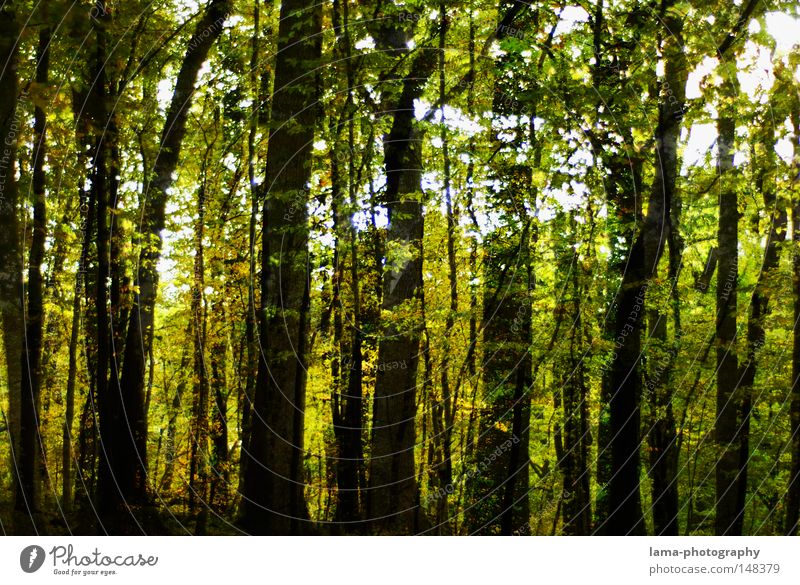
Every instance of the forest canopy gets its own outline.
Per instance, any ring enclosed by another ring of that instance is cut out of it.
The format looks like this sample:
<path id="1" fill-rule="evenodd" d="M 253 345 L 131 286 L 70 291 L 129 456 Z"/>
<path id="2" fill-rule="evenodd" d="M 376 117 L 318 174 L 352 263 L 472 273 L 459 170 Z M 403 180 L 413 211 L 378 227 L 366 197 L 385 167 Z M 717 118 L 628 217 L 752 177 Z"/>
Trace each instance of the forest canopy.
<path id="1" fill-rule="evenodd" d="M 800 176 L 800 10 L 793 0 L 400 1 L 120 0 L 0 0 L 0 502 L 0 527 L 4 534 L 796 535 L 800 527 Z"/>

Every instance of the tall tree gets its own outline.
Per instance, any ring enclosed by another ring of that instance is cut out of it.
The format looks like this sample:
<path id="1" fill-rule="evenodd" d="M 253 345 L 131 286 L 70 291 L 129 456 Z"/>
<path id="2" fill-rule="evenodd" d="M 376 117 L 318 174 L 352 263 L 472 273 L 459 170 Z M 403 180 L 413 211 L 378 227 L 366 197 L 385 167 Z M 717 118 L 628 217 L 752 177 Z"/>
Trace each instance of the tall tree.
<path id="1" fill-rule="evenodd" d="M 672 214 L 678 208 L 676 184 L 679 168 L 678 142 L 684 111 L 686 81 L 689 71 L 684 52 L 683 17 L 677 14 L 669 3 L 662 3 L 659 18 L 664 28 L 659 30 L 661 52 L 665 63 L 663 80 L 659 80 L 658 124 L 654 136 L 656 148 L 655 171 L 644 228 L 645 263 L 649 279 L 658 278 L 659 262 L 668 245 L 670 263 L 668 285 L 677 289 L 681 261 L 677 220 Z M 670 382 L 681 331 L 675 330 L 672 346 L 668 346 L 667 313 L 650 300 L 647 309 L 649 336 L 648 367 L 645 371 L 647 393 L 649 397 L 650 417 L 648 440 L 650 448 L 649 467 L 653 490 L 653 518 L 655 535 L 678 535 L 678 457 L 675 420 L 673 408 Z"/>
<path id="2" fill-rule="evenodd" d="M 261 346 L 248 451 L 241 455 L 246 461 L 239 522 L 248 532 L 266 534 L 306 533 L 311 529 L 304 495 L 305 478 L 303 471 L 305 398 L 307 369 L 306 356 L 309 303 L 308 195 L 312 170 L 311 153 L 318 113 L 315 70 L 321 53 L 321 5 L 305 0 L 291 0 L 281 4 L 272 106 L 272 115 L 264 184 L 261 272 L 261 300 L 258 341 Z"/>
<path id="3" fill-rule="evenodd" d="M 796 535 L 800 529 L 800 328 L 798 324 L 800 320 L 800 95 L 790 89 L 787 93 L 791 96 L 790 107 L 790 118 L 793 130 L 794 143 L 790 193 L 791 194 L 792 248 L 793 337 L 792 348 L 792 370 L 790 402 L 790 426 L 791 432 L 789 443 L 791 458 L 791 469 L 787 494 L 786 513 L 784 531 L 786 535 Z M 792 88 L 791 76 L 784 69 L 778 78 L 785 86 Z"/>
<path id="4" fill-rule="evenodd" d="M 639 226 L 642 220 L 641 197 L 643 186 L 643 156 L 635 147 L 631 131 L 627 125 L 618 125 L 603 115 L 601 119 L 605 128 L 600 136 L 591 136 L 593 148 L 600 153 L 604 174 L 604 185 L 609 203 L 613 205 L 616 221 L 612 235 L 611 269 L 622 277 L 612 300 L 607 323 L 607 333 L 614 343 L 610 364 L 604 375 L 601 400 L 598 465 L 598 481 L 602 485 L 598 495 L 596 532 L 615 535 L 643 534 L 644 527 L 639 486 L 640 458 L 640 407 L 642 384 L 640 364 L 643 317 L 642 307 L 647 288 L 643 238 Z M 630 83 L 622 93 L 614 91 L 631 67 L 631 56 L 623 50 L 639 43 L 642 21 L 633 10 L 629 13 L 631 26 L 621 33 L 622 38 L 614 42 L 604 36 L 608 26 L 602 0 L 598 0 L 593 17 L 593 85 L 600 94 L 606 96 L 604 110 L 611 110 L 613 119 L 631 116 L 630 103 L 636 84 Z M 616 133 L 620 133 L 621 145 L 615 146 Z"/>
<path id="5" fill-rule="evenodd" d="M 437 52 L 426 46 L 416 49 L 410 68 L 400 83 L 400 95 L 389 109 L 393 113 L 391 129 L 384 139 L 384 171 L 387 183 L 381 199 L 387 210 L 389 224 L 386 239 L 386 260 L 382 281 L 382 320 L 378 351 L 378 369 L 374 390 L 367 516 L 375 531 L 408 534 L 419 531 L 427 521 L 420 516 L 414 461 L 414 447 L 416 442 L 417 374 L 422 327 L 416 315 L 422 289 L 422 247 L 423 222 L 421 134 L 414 117 L 414 101 L 420 97 L 427 82 L 435 71 Z M 377 44 L 384 50 L 400 55 L 408 51 L 409 31 L 397 25 L 399 15 L 392 15 Z"/>
<path id="6" fill-rule="evenodd" d="M 45 192 L 46 188 L 46 177 L 45 170 L 47 121 L 44 109 L 37 103 L 34 113 L 34 144 L 32 170 L 33 225 L 28 264 L 28 275 L 25 291 L 27 295 L 27 305 L 25 315 L 25 337 L 23 342 L 22 365 L 23 374 L 21 393 L 21 441 L 18 462 L 21 478 L 17 499 L 26 501 L 28 510 L 37 511 L 39 506 L 39 475 L 42 453 L 42 438 L 40 431 L 41 363 L 44 313 L 43 306 L 43 277 L 41 268 L 44 261 L 45 241 L 47 237 L 47 221 Z M 51 34 L 48 25 L 40 30 L 36 55 L 36 83 L 43 87 L 48 83 Z"/>
<path id="7" fill-rule="evenodd" d="M 143 209 L 140 229 L 142 245 L 134 283 L 137 288 L 127 327 L 122 371 L 114 399 L 118 405 L 117 409 L 109 410 L 108 422 L 104 425 L 101 415 L 101 432 L 122 435 L 116 438 L 116 453 L 103 459 L 103 467 L 108 470 L 101 475 L 101 493 L 111 496 L 110 506 L 114 507 L 120 503 L 115 492 L 115 485 L 124 501 L 145 500 L 147 489 L 147 433 L 144 406 L 145 363 L 153 340 L 154 311 L 158 281 L 157 265 L 161 254 L 166 205 L 170 189 L 174 182 L 198 74 L 214 43 L 222 32 L 224 23 L 232 8 L 232 0 L 212 0 L 205 9 L 188 43 L 177 78 L 160 137 L 158 153 L 151 169 L 147 169 L 148 175 L 142 195 Z"/>
<path id="8" fill-rule="evenodd" d="M 21 412 L 19 389 L 22 383 L 23 373 L 21 368 L 22 342 L 25 336 L 24 330 L 22 294 L 22 255 L 18 214 L 18 188 L 16 175 L 17 141 L 22 126 L 18 106 L 18 57 L 20 38 L 20 31 L 15 4 L 10 4 L 0 11 L 0 136 L 3 145 L 0 157 L 0 302 L 7 383 L 9 400 L 8 413 L 4 422 L 10 438 L 10 465 L 17 495 L 21 487 L 15 459 L 20 448 L 20 422 Z M 16 510 L 29 512 L 28 503 L 23 499 L 16 498 Z"/>

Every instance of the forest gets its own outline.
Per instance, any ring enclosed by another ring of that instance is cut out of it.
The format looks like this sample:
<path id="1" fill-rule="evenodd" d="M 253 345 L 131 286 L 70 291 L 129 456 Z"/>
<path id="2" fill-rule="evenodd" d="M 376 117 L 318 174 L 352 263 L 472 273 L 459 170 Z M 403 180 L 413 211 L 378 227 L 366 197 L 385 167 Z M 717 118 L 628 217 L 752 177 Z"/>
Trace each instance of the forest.
<path id="1" fill-rule="evenodd" d="M 15 535 L 798 535 L 800 519 L 800 3 L 783 0 L 280 0 L 0 0 L 0 532 Z"/>

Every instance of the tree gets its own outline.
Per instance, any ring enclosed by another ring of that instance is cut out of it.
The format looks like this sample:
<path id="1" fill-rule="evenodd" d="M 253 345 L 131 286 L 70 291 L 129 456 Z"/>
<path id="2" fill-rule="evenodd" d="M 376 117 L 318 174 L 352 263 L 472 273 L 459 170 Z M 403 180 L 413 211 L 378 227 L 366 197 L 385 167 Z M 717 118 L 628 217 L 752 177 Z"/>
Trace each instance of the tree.
<path id="1" fill-rule="evenodd" d="M 239 523 L 249 532 L 268 534 L 307 533 L 310 529 L 304 493 L 305 478 L 303 473 L 305 395 L 307 370 L 306 355 L 309 304 L 308 192 L 312 169 L 311 152 L 317 118 L 315 67 L 320 56 L 321 7 L 303 0 L 292 0 L 281 5 L 272 106 L 270 141 L 265 170 L 261 262 L 261 300 L 258 341 L 261 348 L 248 450 L 242 457 L 246 462 Z"/>
<path id="2" fill-rule="evenodd" d="M 15 458 L 21 447 L 21 397 L 17 390 L 22 385 L 23 373 L 21 367 L 22 343 L 24 331 L 22 296 L 22 254 L 18 216 L 18 188 L 16 176 L 17 143 L 21 125 L 21 114 L 18 109 L 18 74 L 19 26 L 14 6 L 10 5 L 0 12 L 0 60 L 3 64 L 0 74 L 0 134 L 2 138 L 3 150 L 0 160 L 0 264 L 0 307 L 2 314 L 3 340 L 9 401 L 7 414 L 4 421 L 10 440 L 10 464 L 17 494 L 23 493 L 22 488 L 23 479 L 17 474 Z M 28 502 L 18 497 L 14 505 L 17 509 L 30 513 Z"/>

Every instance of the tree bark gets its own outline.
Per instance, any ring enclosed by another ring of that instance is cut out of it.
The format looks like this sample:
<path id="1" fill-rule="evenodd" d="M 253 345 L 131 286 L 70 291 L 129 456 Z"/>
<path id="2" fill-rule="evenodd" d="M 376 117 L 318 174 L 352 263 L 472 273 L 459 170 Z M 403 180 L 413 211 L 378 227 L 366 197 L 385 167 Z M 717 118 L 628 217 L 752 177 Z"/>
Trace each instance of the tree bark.
<path id="1" fill-rule="evenodd" d="M 794 157 L 792 169 L 793 181 L 791 192 L 792 249 L 793 316 L 792 373 L 792 381 L 790 403 L 790 423 L 791 435 L 789 441 L 791 456 L 791 469 L 786 501 L 786 514 L 784 532 L 788 535 L 797 535 L 800 528 L 800 326 L 800 255 L 800 98 L 793 94 L 790 113 L 794 132 Z"/>
<path id="2" fill-rule="evenodd" d="M 210 146 L 203 163 L 202 183 L 198 191 L 195 224 L 195 232 L 194 279 L 191 304 L 194 372 L 193 407 L 189 487 L 189 508 L 193 511 L 198 500 L 200 508 L 196 524 L 196 534 L 203 534 L 205 530 L 205 515 L 208 504 L 208 482 L 209 396 L 210 390 L 206 351 L 207 314 L 204 294 L 205 280 L 204 248 L 203 241 L 205 230 L 206 162 L 211 151 Z"/>
<path id="3" fill-rule="evenodd" d="M 645 226 L 645 263 L 649 280 L 658 277 L 658 265 L 666 246 L 670 245 L 670 273 L 669 286 L 677 289 L 677 271 L 680 258 L 675 256 L 673 248 L 676 241 L 673 233 L 677 228 L 672 217 L 676 196 L 676 178 L 679 170 L 678 142 L 684 109 L 686 80 L 688 75 L 688 69 L 683 51 L 683 20 L 665 11 L 670 6 L 662 5 L 661 20 L 664 25 L 661 41 L 661 49 L 665 62 L 664 82 L 659 82 L 658 124 L 655 135 L 656 150 L 654 182 L 651 189 Z M 667 314 L 652 302 L 647 311 L 649 324 L 648 359 L 645 391 L 650 404 L 649 467 L 653 493 L 652 498 L 654 533 L 658 535 L 678 535 L 678 462 L 677 435 L 673 410 L 670 380 L 680 336 L 680 331 L 674 331 L 673 347 L 668 347 Z"/>
<path id="4" fill-rule="evenodd" d="M 644 243 L 639 225 L 642 219 L 639 193 L 642 193 L 642 157 L 634 148 L 630 129 L 621 127 L 626 152 L 617 154 L 603 148 L 608 136 L 590 136 L 595 150 L 603 153 L 600 158 L 607 172 L 606 185 L 607 198 L 614 206 L 618 227 L 612 235 L 612 250 L 627 250 L 627 257 L 617 253 L 612 255 L 610 268 L 621 275 L 621 281 L 612 302 L 606 333 L 615 342 L 610 364 L 604 372 L 598 438 L 598 475 L 597 522 L 594 532 L 612 535 L 644 534 L 644 526 L 639 487 L 640 456 L 640 409 L 642 389 L 642 378 L 640 365 L 644 299 L 647 289 Z M 618 84 L 629 65 L 624 55 L 605 54 L 603 1 L 599 1 L 595 10 L 593 37 L 595 60 L 593 75 L 595 88 L 604 96 L 606 87 L 612 87 L 612 95 L 625 96 L 618 92 Z M 613 117 L 628 113 L 627 106 L 610 99 L 603 107 L 608 110 L 621 109 Z M 635 30 L 633 39 L 638 39 L 639 33 Z"/>
<path id="5" fill-rule="evenodd" d="M 527 527 L 530 520 L 528 503 L 529 471 L 530 388 L 532 383 L 532 365 L 529 346 L 531 341 L 531 311 L 530 296 L 532 285 L 528 240 L 530 232 L 527 224 L 521 231 L 518 242 L 496 234 L 487 240 L 484 274 L 485 290 L 483 305 L 483 350 L 485 357 L 483 368 L 484 406 L 480 410 L 479 432 L 476 449 L 470 465 L 476 473 L 468 479 L 467 522 L 471 534 L 509 534 Z"/>
<path id="6" fill-rule="evenodd" d="M 0 155 L 0 310 L 9 396 L 8 413 L 5 422 L 10 438 L 10 467 L 15 492 L 19 491 L 21 478 L 18 473 L 15 460 L 20 448 L 20 393 L 23 375 L 20 357 L 23 351 L 22 342 L 24 334 L 22 291 L 22 256 L 18 215 L 18 189 L 16 177 L 17 137 L 22 128 L 18 108 L 18 54 L 20 29 L 14 9 L 5 9 L 0 12 L 0 61 L 3 65 L 0 71 Z M 25 509 L 25 501 L 17 501 L 15 507 Z"/>
<path id="7" fill-rule="evenodd" d="M 418 305 L 422 291 L 422 246 L 423 224 L 421 189 L 422 167 L 420 133 L 415 127 L 414 100 L 420 97 L 425 84 L 435 70 L 437 53 L 424 46 L 419 51 L 403 81 L 400 97 L 392 109 L 394 115 L 391 130 L 384 142 L 384 164 L 386 179 L 384 198 L 388 212 L 389 224 L 386 242 L 387 259 L 383 277 L 382 306 L 384 318 L 378 350 L 378 359 L 374 398 L 369 470 L 368 517 L 376 533 L 410 534 L 416 532 L 426 521 L 419 517 L 417 485 L 414 461 L 417 374 L 422 327 L 418 317 Z"/>
<path id="8" fill-rule="evenodd" d="M 263 213 L 261 284 L 261 301 L 259 328 L 260 357 L 256 384 L 249 450 L 242 455 L 246 460 L 240 523 L 248 532 L 264 534 L 296 534 L 309 532 L 310 525 L 304 494 L 305 477 L 303 472 L 306 371 L 306 351 L 309 307 L 308 224 L 307 200 L 311 173 L 311 152 L 317 118 L 315 68 L 321 52 L 321 6 L 305 0 L 290 0 L 281 4 L 270 136 L 264 184 L 266 191 Z"/>
<path id="9" fill-rule="evenodd" d="M 44 169 L 46 154 L 46 112 L 37 104 L 34 113 L 34 145 L 32 171 L 33 218 L 32 239 L 29 252 L 27 292 L 27 310 L 24 316 L 26 329 L 23 343 L 22 364 L 23 374 L 21 392 L 21 441 L 18 462 L 21 480 L 16 502 L 26 501 L 26 511 L 37 511 L 39 507 L 39 468 L 42 457 L 42 437 L 40 433 L 41 366 L 43 329 L 43 278 L 41 267 L 44 261 L 45 241 L 47 236 L 46 193 L 46 177 Z M 47 85 L 49 70 L 50 28 L 45 26 L 40 32 L 36 54 L 36 83 Z"/>
<path id="10" fill-rule="evenodd" d="M 158 282 L 157 264 L 160 258 L 162 245 L 161 231 L 165 228 L 165 210 L 170 188 L 174 182 L 198 73 L 212 46 L 221 33 L 223 24 L 232 9 L 232 0 L 212 0 L 198 23 L 186 49 L 161 134 L 158 153 L 151 172 L 152 179 L 146 182 L 142 198 L 144 209 L 141 230 L 142 247 L 136 272 L 135 284 L 139 290 L 134 296 L 127 330 L 119 399 L 122 408 L 115 415 L 126 414 L 126 421 L 116 423 L 116 428 L 124 435 L 119 438 L 119 451 L 113 460 L 106 461 L 112 473 L 106 475 L 107 480 L 111 475 L 119 477 L 117 482 L 126 501 L 147 501 L 147 433 L 144 406 L 145 360 L 153 340 L 154 312 Z"/>
<path id="11" fill-rule="evenodd" d="M 766 319 L 771 299 L 768 282 L 779 265 L 781 245 L 786 236 L 788 218 L 785 208 L 778 203 L 775 190 L 775 174 L 776 169 L 775 152 L 771 141 L 774 130 L 773 124 L 765 123 L 762 132 L 766 135 L 757 139 L 757 153 L 763 162 L 756 183 L 757 190 L 762 193 L 765 210 L 768 215 L 769 223 L 763 261 L 754 290 L 751 296 L 749 315 L 747 323 L 747 360 L 740 373 L 741 397 L 739 404 L 739 414 L 740 424 L 738 450 L 738 475 L 735 488 L 737 500 L 736 506 L 739 514 L 743 516 L 746 506 L 748 467 L 750 456 L 749 442 L 751 417 L 753 406 L 753 392 L 757 368 L 757 354 L 766 341 Z M 756 219 L 755 234 L 759 231 Z"/>
<path id="12" fill-rule="evenodd" d="M 718 171 L 720 179 L 718 241 L 718 264 L 716 297 L 717 381 L 715 439 L 718 449 L 718 458 L 715 464 L 716 496 L 716 510 L 715 531 L 717 535 L 741 535 L 744 510 L 739 510 L 737 492 L 737 478 L 739 470 L 739 432 L 738 405 L 740 400 L 738 359 L 736 347 L 738 274 L 738 227 L 739 217 L 737 193 L 733 185 L 735 142 L 735 119 L 731 104 L 721 108 L 717 124 L 718 136 Z M 722 94 L 724 98 L 733 101 L 738 93 L 738 82 L 735 75 L 724 75 Z"/>

